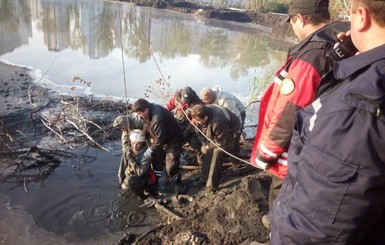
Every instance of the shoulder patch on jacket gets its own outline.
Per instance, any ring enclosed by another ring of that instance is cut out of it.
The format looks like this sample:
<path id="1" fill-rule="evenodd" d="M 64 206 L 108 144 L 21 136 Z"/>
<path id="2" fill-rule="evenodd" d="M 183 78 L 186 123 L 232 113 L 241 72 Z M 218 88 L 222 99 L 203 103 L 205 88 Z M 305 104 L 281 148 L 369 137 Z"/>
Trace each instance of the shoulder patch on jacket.
<path id="1" fill-rule="evenodd" d="M 294 82 L 293 80 L 289 78 L 284 78 L 286 79 L 283 79 L 281 84 L 280 87 L 280 93 L 284 95 L 288 95 L 292 93 L 294 91 L 295 87 Z"/>

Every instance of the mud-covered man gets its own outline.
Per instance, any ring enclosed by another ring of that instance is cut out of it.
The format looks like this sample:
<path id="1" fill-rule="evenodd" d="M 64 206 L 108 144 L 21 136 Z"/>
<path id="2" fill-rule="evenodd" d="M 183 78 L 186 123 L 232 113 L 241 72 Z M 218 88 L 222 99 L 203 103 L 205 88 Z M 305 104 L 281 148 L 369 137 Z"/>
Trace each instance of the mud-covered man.
<path id="1" fill-rule="evenodd" d="M 151 157 L 144 154 L 147 149 L 146 139 L 144 133 L 138 129 L 133 129 L 129 134 L 129 138 L 131 146 L 129 150 L 125 153 L 127 161 L 127 167 L 124 172 L 125 172 L 125 177 L 121 186 L 123 190 L 128 190 L 135 194 L 141 198 L 145 200 L 146 196 L 144 192 L 145 190 L 149 191 L 156 180 L 156 178 L 151 168 L 152 161 Z"/>
<path id="2" fill-rule="evenodd" d="M 144 124 L 143 120 L 138 114 L 134 113 L 129 113 L 131 114 L 119 116 L 114 120 L 113 127 L 121 129 L 122 133 L 121 137 L 122 147 L 122 155 L 118 172 L 119 185 L 120 184 L 121 186 L 125 177 L 125 170 L 126 170 L 128 166 L 128 162 L 126 156 L 131 147 L 129 136 L 129 132 L 135 129 L 143 129 L 143 124 Z"/>

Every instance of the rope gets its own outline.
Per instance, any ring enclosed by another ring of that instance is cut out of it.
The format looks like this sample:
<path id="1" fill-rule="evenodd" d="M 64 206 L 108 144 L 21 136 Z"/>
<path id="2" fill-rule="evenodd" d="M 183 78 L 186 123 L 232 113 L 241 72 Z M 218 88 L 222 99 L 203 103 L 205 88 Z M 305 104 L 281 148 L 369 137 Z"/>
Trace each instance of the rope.
<path id="1" fill-rule="evenodd" d="M 151 48 L 150 45 L 147 40 L 142 27 L 140 24 L 139 19 L 136 12 L 135 7 L 132 1 L 133 0 L 129 0 L 134 14 L 136 19 L 144 41 L 154 61 L 162 79 L 164 80 L 166 85 L 170 92 L 172 92 L 172 91 L 169 84 L 166 80 L 163 74 Z M 191 125 L 193 125 L 196 130 L 202 135 L 211 143 L 216 147 L 226 154 L 241 162 L 245 163 L 254 167 L 262 169 L 260 167 L 253 165 L 249 162 L 234 155 L 230 153 L 221 147 L 217 144 L 211 139 L 202 132 L 191 120 L 188 116 L 185 110 L 181 106 L 177 109 L 181 109 L 181 110 Z M 175 102 L 177 106 L 181 105 L 180 103 L 176 101 Z M 125 86 L 126 89 L 126 80 L 124 80 Z M 162 91 L 161 90 L 161 94 L 165 97 Z M 121 23 L 120 19 L 120 15 L 119 14 L 119 19 L 120 23 Z M 123 64 L 123 71 L 125 70 Z M 122 57 L 123 55 L 123 50 L 122 52 Z M 119 3 L 120 0 L 118 0 Z M 122 46 L 121 49 L 123 49 Z M 240 142 L 235 142 L 238 143 Z"/>
<path id="2" fill-rule="evenodd" d="M 125 69 L 124 56 L 123 36 L 122 26 L 121 17 L 120 0 L 117 1 L 118 16 L 119 20 L 119 24 L 121 40 L 121 54 L 122 66 L 124 83 L 124 87 L 126 104 L 126 111 L 128 114 L 128 99 L 127 86 Z"/>
<path id="3" fill-rule="evenodd" d="M 151 55 L 154 61 L 159 72 L 161 77 L 166 85 L 170 92 L 172 92 L 172 90 L 169 84 L 165 78 L 161 70 L 158 62 L 149 43 L 150 42 L 148 42 L 143 29 L 139 21 L 139 18 L 136 12 L 136 10 L 132 0 L 130 0 L 131 5 L 133 12 L 138 24 L 138 26 L 142 35 L 142 36 L 147 48 Z M 168 97 L 162 92 L 164 91 L 160 90 L 161 95 L 165 98 Z"/>

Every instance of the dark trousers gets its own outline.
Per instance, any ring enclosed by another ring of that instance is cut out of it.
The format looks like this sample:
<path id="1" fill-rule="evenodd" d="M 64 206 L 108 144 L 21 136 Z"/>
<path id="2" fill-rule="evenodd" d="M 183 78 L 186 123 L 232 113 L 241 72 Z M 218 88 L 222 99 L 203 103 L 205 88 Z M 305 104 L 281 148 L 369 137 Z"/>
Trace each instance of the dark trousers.
<path id="1" fill-rule="evenodd" d="M 201 180 L 207 181 L 206 182 L 206 186 L 211 188 L 213 189 L 217 189 L 219 185 L 220 181 L 222 167 L 224 159 L 224 152 L 217 148 L 216 148 L 212 150 L 208 150 L 208 151 L 203 157 L 203 164 L 201 170 Z"/>
<path id="2" fill-rule="evenodd" d="M 201 148 L 202 144 L 198 137 L 197 136 L 194 131 L 188 136 L 188 140 L 187 141 L 192 148 L 193 148 L 196 155 L 197 161 L 200 166 L 203 162 L 203 155 L 201 151 Z"/>
<path id="3" fill-rule="evenodd" d="M 180 172 L 179 170 L 180 160 L 181 146 L 177 144 L 168 144 L 164 149 L 154 150 L 152 154 L 153 165 L 153 169 L 154 171 L 157 175 L 157 177 L 161 177 L 157 174 L 162 172 L 164 166 L 166 167 L 166 171 L 168 176 L 170 177 L 172 181 L 176 182 L 180 182 L 181 178 Z"/>
<path id="4" fill-rule="evenodd" d="M 147 177 L 142 177 L 134 175 L 130 175 L 125 178 L 124 183 L 128 188 L 129 192 L 130 191 L 139 197 L 143 199 L 145 198 L 144 191 L 147 186 L 148 181 Z"/>
<path id="5" fill-rule="evenodd" d="M 269 198 L 268 203 L 269 201 L 269 210 L 272 210 L 273 206 L 273 203 L 277 197 L 281 188 L 283 183 L 283 179 L 280 178 L 274 175 L 272 175 L 272 180 L 269 191 Z"/>

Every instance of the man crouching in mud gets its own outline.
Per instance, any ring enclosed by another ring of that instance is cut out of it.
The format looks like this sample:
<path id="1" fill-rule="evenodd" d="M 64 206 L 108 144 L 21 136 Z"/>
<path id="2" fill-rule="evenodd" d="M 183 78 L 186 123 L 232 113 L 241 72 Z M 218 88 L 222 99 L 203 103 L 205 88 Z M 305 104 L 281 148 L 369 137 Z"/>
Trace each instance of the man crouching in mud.
<path id="1" fill-rule="evenodd" d="M 180 161 L 180 155 L 182 147 L 182 133 L 175 118 L 172 113 L 162 106 L 157 104 L 151 103 L 144 99 L 138 99 L 133 105 L 132 110 L 140 115 L 144 120 L 144 133 L 149 136 L 151 140 L 151 144 L 144 154 L 145 157 L 151 157 L 153 161 L 153 169 L 156 176 L 160 178 L 162 174 L 164 165 L 165 165 L 167 174 L 171 179 L 175 186 L 175 191 L 178 193 L 184 193 L 186 190 L 181 183 L 181 174 L 179 169 Z"/>

